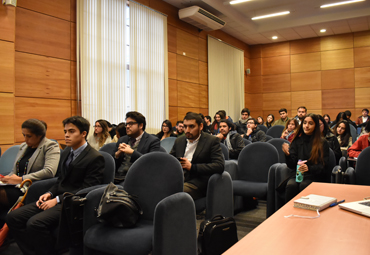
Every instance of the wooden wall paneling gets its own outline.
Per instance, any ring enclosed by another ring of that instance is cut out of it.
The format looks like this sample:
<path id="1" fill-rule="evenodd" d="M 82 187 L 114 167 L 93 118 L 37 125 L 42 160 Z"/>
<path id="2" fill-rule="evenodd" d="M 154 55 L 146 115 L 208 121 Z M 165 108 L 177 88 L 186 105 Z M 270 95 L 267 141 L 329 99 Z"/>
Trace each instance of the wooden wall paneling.
<path id="1" fill-rule="evenodd" d="M 70 100 L 71 104 L 71 116 L 74 116 L 79 115 L 79 112 L 77 108 L 78 108 L 77 100 Z"/>
<path id="2" fill-rule="evenodd" d="M 245 93 L 245 107 L 251 110 L 252 111 L 262 111 L 263 109 L 263 94 L 253 94 Z"/>
<path id="3" fill-rule="evenodd" d="M 249 58 L 244 57 L 244 71 L 247 69 L 250 69 L 251 67 L 251 62 Z M 246 75 L 245 72 L 244 73 L 244 75 Z"/>
<path id="4" fill-rule="evenodd" d="M 221 30 L 215 30 L 215 37 L 222 40 L 223 41 L 234 46 L 235 47 L 240 49 L 244 51 L 249 49 L 247 45 L 243 42 L 236 38 L 228 34 Z"/>
<path id="5" fill-rule="evenodd" d="M 0 41 L 0 54 L 1 58 L 0 65 L 0 92 L 14 92 L 15 80 L 14 76 L 15 60 L 14 62 L 15 54 L 14 43 L 12 42 Z"/>
<path id="6" fill-rule="evenodd" d="M 38 12 L 69 21 L 71 17 L 71 5 L 70 0 L 52 0 L 54 1 L 46 0 L 18 0 L 17 5 L 18 9 L 20 7 Z"/>
<path id="7" fill-rule="evenodd" d="M 292 109 L 291 108 L 291 92 L 280 92 L 278 93 L 267 93 L 263 94 L 263 110 L 271 110 L 276 112 L 277 111 L 282 108 Z"/>
<path id="8" fill-rule="evenodd" d="M 13 146 L 14 146 L 13 142 L 12 144 L 0 144 L 1 151 L 1 155 L 2 154 L 8 149 Z"/>
<path id="9" fill-rule="evenodd" d="M 366 88 L 355 88 L 355 107 L 358 108 L 365 108 L 369 109 L 370 103 L 369 97 L 370 93 L 370 87 Z"/>
<path id="10" fill-rule="evenodd" d="M 335 108 L 335 109 L 342 108 L 355 108 L 355 89 L 353 88 L 351 89 L 346 89 L 326 90 L 322 90 L 322 109 L 326 109 Z"/>
<path id="11" fill-rule="evenodd" d="M 76 66 L 76 62 L 72 61 L 70 61 L 70 98 L 76 100 L 77 98 L 77 83 Z M 81 94 L 80 97 L 79 99 L 81 99 Z"/>
<path id="12" fill-rule="evenodd" d="M 362 32 L 358 32 L 354 33 L 354 47 L 361 47 L 370 46 L 370 31 L 364 31 Z"/>
<path id="13" fill-rule="evenodd" d="M 173 127 L 174 126 L 175 126 L 177 121 L 179 120 L 178 117 L 178 107 L 171 107 L 170 105 L 169 110 L 169 119 L 171 122 Z"/>
<path id="14" fill-rule="evenodd" d="M 330 116 L 331 121 L 334 121 L 339 113 L 347 110 L 351 111 L 352 115 L 351 119 L 354 121 L 356 120 L 357 116 L 361 115 L 361 113 L 358 115 L 356 115 L 356 110 L 353 108 L 323 108 L 322 111 L 322 115 L 327 114 Z"/>
<path id="15" fill-rule="evenodd" d="M 355 112 L 352 112 L 352 116 L 351 118 L 352 120 L 356 120 L 358 118 L 356 117 L 362 116 L 362 109 L 364 108 L 357 108 L 353 111 Z M 369 109 L 368 107 L 365 108 Z"/>
<path id="16" fill-rule="evenodd" d="M 71 115 L 71 104 L 70 100 L 45 99 L 39 98 L 31 98 L 15 97 L 15 127 L 20 127 L 23 122 L 24 121 L 30 118 L 35 118 L 40 119 L 46 122 L 48 126 L 47 134 L 48 138 L 55 139 L 64 139 L 64 133 L 62 123 L 63 120 Z M 23 137 L 21 132 L 15 132 L 15 142 L 23 142 Z"/>
<path id="17" fill-rule="evenodd" d="M 262 60 L 261 58 L 258 58 L 254 59 L 250 59 L 250 67 L 251 71 L 250 75 L 253 76 L 258 76 L 262 74 Z"/>
<path id="18" fill-rule="evenodd" d="M 199 61 L 199 84 L 208 85 L 208 64 L 205 62 Z"/>
<path id="19" fill-rule="evenodd" d="M 262 47 L 261 54 L 263 58 L 266 57 L 272 57 L 284 55 L 289 55 L 290 53 L 290 43 L 288 42 L 281 42 L 279 43 L 275 43 L 262 45 Z"/>
<path id="20" fill-rule="evenodd" d="M 183 31 L 181 29 L 177 29 L 177 54 L 183 55 L 191 58 L 198 59 L 198 36 L 193 35 Z"/>
<path id="21" fill-rule="evenodd" d="M 245 89 L 245 93 L 253 94 L 254 93 L 261 93 L 263 92 L 262 81 L 262 76 L 247 76 L 246 78 Z"/>
<path id="22" fill-rule="evenodd" d="M 199 81 L 199 65 L 198 60 L 190 58 L 185 56 L 179 55 L 177 53 L 177 61 L 176 65 L 177 73 L 177 80 L 185 81 L 187 82 L 198 83 Z"/>
<path id="23" fill-rule="evenodd" d="M 76 24 L 77 14 L 76 16 L 77 8 L 77 0 L 70 0 L 70 20 L 71 22 L 75 22 Z"/>
<path id="24" fill-rule="evenodd" d="M 201 112 L 204 116 L 208 116 L 209 114 L 208 108 L 200 108 L 199 111 L 200 114 Z"/>
<path id="25" fill-rule="evenodd" d="M 177 69 L 176 64 L 177 66 L 177 54 L 169 52 L 168 53 L 168 77 L 171 79 L 177 79 Z"/>
<path id="26" fill-rule="evenodd" d="M 321 69 L 321 63 L 320 65 L 321 60 L 321 56 L 320 52 L 315 52 L 313 53 L 308 53 L 293 55 L 291 55 L 291 71 L 292 73 L 297 72 L 302 72 L 317 71 Z"/>
<path id="27" fill-rule="evenodd" d="M 259 117 L 257 116 L 261 116 L 264 120 L 267 119 L 263 117 L 263 111 L 261 110 L 253 110 L 255 111 L 251 111 L 251 117 L 252 117 L 256 119 Z M 233 121 L 237 122 L 241 116 L 237 119 Z"/>
<path id="28" fill-rule="evenodd" d="M 251 59 L 256 58 L 261 58 L 262 56 L 262 45 L 254 45 L 250 46 L 250 57 Z"/>
<path id="29" fill-rule="evenodd" d="M 15 57 L 16 68 L 15 77 L 16 82 L 15 91 L 15 96 L 34 97 L 54 98 L 65 99 L 70 99 L 71 93 L 70 72 L 71 70 L 70 61 L 35 55 L 21 52 L 16 52 Z"/>
<path id="30" fill-rule="evenodd" d="M 312 114 L 322 115 L 322 109 L 312 109 L 307 111 L 309 112 L 307 113 L 314 113 Z"/>
<path id="31" fill-rule="evenodd" d="M 305 106 L 308 110 L 308 112 L 312 112 L 314 110 L 321 110 L 322 102 L 322 97 L 321 92 L 322 91 L 319 90 L 315 91 L 302 91 L 292 92 L 291 95 L 291 107 L 292 109 L 296 109 L 300 106 Z"/>
<path id="32" fill-rule="evenodd" d="M 14 95 L 9 93 L 0 93 L 0 117 L 1 121 L 0 136 L 0 144 L 13 144 L 14 142 L 14 130 L 16 129 L 14 125 Z M 17 130 L 21 133 L 21 126 L 19 125 Z"/>
<path id="33" fill-rule="evenodd" d="M 0 40 L 4 40 L 14 42 L 15 38 L 15 8 L 12 6 L 7 6 L 0 4 Z"/>
<path id="34" fill-rule="evenodd" d="M 77 48 L 76 31 L 76 23 L 71 22 L 70 25 L 70 38 L 71 36 L 70 45 L 70 60 L 75 61 L 76 61 L 77 57 L 76 46 Z"/>
<path id="35" fill-rule="evenodd" d="M 321 88 L 321 71 L 315 71 L 313 72 L 293 73 L 291 75 L 291 91 L 303 91 L 316 90 L 320 90 Z"/>
<path id="36" fill-rule="evenodd" d="M 348 33 L 346 34 L 335 35 L 329 36 L 321 37 L 321 51 L 335 50 L 340 49 L 344 49 L 353 48 L 353 35 L 352 33 Z"/>
<path id="37" fill-rule="evenodd" d="M 169 106 L 178 106 L 178 94 L 177 81 L 172 79 L 170 79 L 168 80 L 169 92 Z"/>
<path id="38" fill-rule="evenodd" d="M 183 120 L 187 112 L 191 112 L 200 113 L 199 108 L 185 107 L 178 107 L 178 114 L 177 119 L 179 120 Z M 213 120 L 213 116 L 211 112 L 211 116 Z"/>
<path id="39" fill-rule="evenodd" d="M 275 92 L 285 92 L 290 91 L 291 87 L 291 75 L 289 74 L 280 74 L 276 75 L 262 76 L 262 83 L 263 91 L 264 93 Z"/>
<path id="40" fill-rule="evenodd" d="M 198 87 L 199 89 L 199 107 L 204 109 L 207 108 L 208 108 L 208 86 L 199 85 Z M 208 112 L 208 109 L 207 110 Z"/>
<path id="41" fill-rule="evenodd" d="M 199 108 L 199 85 L 197 84 L 180 81 L 177 81 L 177 84 L 178 94 L 182 96 L 178 96 L 178 106 L 185 107 Z"/>
<path id="42" fill-rule="evenodd" d="M 312 52 L 320 52 L 321 47 L 320 46 L 320 38 L 308 38 L 310 39 L 295 40 L 290 42 L 290 50 L 291 54 L 311 53 Z"/>
<path id="43" fill-rule="evenodd" d="M 176 53 L 177 51 L 177 31 L 176 27 L 173 26 L 168 24 L 167 28 L 168 38 L 168 51 L 171 52 Z"/>
<path id="44" fill-rule="evenodd" d="M 32 11 L 21 8 L 17 8 L 16 29 L 16 42 L 15 47 L 16 51 L 20 51 L 59 58 L 70 60 L 70 22 Z M 52 0 L 47 2 L 53 2 Z"/>
<path id="45" fill-rule="evenodd" d="M 290 55 L 286 55 L 288 56 L 282 56 L 266 58 L 262 58 L 262 75 L 268 75 L 281 74 L 290 73 Z"/>
<path id="46" fill-rule="evenodd" d="M 349 69 L 329 70 L 322 71 L 322 89 L 336 89 L 349 88 L 353 88 L 355 85 L 355 72 L 353 68 Z"/>
<path id="47" fill-rule="evenodd" d="M 349 68 L 353 68 L 354 66 L 353 58 L 354 54 L 353 53 L 353 49 L 341 49 L 343 50 L 339 50 L 327 51 L 321 52 L 321 70 L 342 69 Z"/>
<path id="48" fill-rule="evenodd" d="M 205 39 L 199 38 L 198 41 L 198 58 L 199 60 L 204 62 L 208 62 L 208 57 L 207 40 Z"/>
<path id="49" fill-rule="evenodd" d="M 362 47 L 358 48 L 354 48 L 354 66 L 357 67 L 370 67 L 370 47 Z"/>
<path id="50" fill-rule="evenodd" d="M 370 67 L 365 67 L 367 68 L 355 68 L 355 87 L 369 87 L 370 85 Z"/>

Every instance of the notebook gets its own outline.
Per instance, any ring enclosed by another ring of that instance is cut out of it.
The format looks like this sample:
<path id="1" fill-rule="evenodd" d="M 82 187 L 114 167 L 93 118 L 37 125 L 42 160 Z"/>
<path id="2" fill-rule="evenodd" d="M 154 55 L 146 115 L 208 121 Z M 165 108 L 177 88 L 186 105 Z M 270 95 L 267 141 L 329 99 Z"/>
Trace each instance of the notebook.
<path id="1" fill-rule="evenodd" d="M 363 201 L 359 201 L 346 203 L 339 204 L 339 207 L 346 210 L 360 214 L 365 216 L 370 217 L 370 200 L 361 200 Z"/>
<path id="2" fill-rule="evenodd" d="M 302 197 L 301 198 L 294 201 L 294 207 L 311 210 L 317 210 L 321 211 L 325 209 L 331 205 L 333 203 L 337 202 L 336 198 L 318 195 L 310 194 L 310 195 Z"/>

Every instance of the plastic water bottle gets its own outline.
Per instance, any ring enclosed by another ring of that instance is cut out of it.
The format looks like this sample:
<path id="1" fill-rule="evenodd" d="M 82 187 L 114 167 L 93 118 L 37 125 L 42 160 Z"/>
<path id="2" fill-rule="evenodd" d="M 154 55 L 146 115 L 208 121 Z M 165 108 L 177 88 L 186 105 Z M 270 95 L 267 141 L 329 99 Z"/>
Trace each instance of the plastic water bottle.
<path id="1" fill-rule="evenodd" d="M 299 167 L 307 162 L 305 159 L 305 161 L 299 160 L 297 164 L 296 175 L 296 182 L 300 183 L 302 182 L 304 178 L 303 174 L 299 171 Z"/>

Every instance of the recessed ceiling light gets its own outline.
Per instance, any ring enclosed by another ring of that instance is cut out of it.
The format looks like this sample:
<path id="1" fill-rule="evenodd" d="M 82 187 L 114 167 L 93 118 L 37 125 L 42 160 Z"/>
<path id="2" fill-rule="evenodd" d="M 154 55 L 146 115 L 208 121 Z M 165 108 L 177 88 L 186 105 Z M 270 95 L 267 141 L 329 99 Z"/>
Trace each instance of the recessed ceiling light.
<path id="1" fill-rule="evenodd" d="M 270 14 L 261 16 L 253 17 L 252 20 L 254 20 L 266 18 L 277 16 L 289 14 L 291 12 L 289 11 L 285 11 L 283 12 Z"/>
<path id="2" fill-rule="evenodd" d="M 236 4 L 245 2 L 250 1 L 252 0 L 233 0 L 235 1 L 230 1 L 230 4 Z"/>
<path id="3" fill-rule="evenodd" d="M 325 33 L 326 31 L 326 29 L 321 29 L 320 31 L 321 33 Z"/>
<path id="4" fill-rule="evenodd" d="M 277 36 L 273 36 L 272 39 L 276 40 L 278 37 Z"/>
<path id="5" fill-rule="evenodd" d="M 338 2 L 336 3 L 328 4 L 320 6 L 320 8 L 324 8 L 336 6 L 341 5 L 354 3 L 359 2 L 366 1 L 364 0 L 351 0 L 349 1 Z"/>

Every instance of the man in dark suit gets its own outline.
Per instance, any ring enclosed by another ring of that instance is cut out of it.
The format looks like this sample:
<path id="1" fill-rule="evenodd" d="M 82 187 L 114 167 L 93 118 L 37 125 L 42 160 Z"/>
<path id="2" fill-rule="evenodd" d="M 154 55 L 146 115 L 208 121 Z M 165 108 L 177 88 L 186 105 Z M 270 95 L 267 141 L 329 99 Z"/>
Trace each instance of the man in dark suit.
<path id="1" fill-rule="evenodd" d="M 206 196 L 206 192 L 209 178 L 212 174 L 217 173 L 221 174 L 224 170 L 224 158 L 221 151 L 220 142 L 218 138 L 209 134 L 202 132 L 203 126 L 203 121 L 199 114 L 190 112 L 184 117 L 185 136 L 179 137 L 175 142 L 170 154 L 178 158 L 184 170 L 185 181 L 184 186 L 184 192 L 189 193 L 194 200 Z"/>
<path id="2" fill-rule="evenodd" d="M 138 158 L 144 154 L 154 151 L 159 151 L 160 147 L 160 142 L 158 138 L 145 132 L 146 123 L 146 119 L 141 113 L 134 111 L 126 113 L 126 131 L 127 135 L 119 138 L 118 142 L 116 144 L 116 149 L 113 155 L 115 159 L 116 165 L 115 183 L 119 183 L 124 181 L 126 175 L 130 167 Z"/>
<path id="3" fill-rule="evenodd" d="M 19 208 L 13 211 L 7 215 L 6 221 L 13 236 L 18 245 L 24 254 L 53 254 L 55 242 L 51 233 L 58 225 L 62 208 L 63 192 L 77 193 L 81 189 L 101 184 L 103 179 L 104 164 L 105 164 L 103 156 L 97 151 L 87 144 L 86 138 L 89 131 L 90 123 L 85 119 L 79 116 L 75 116 L 66 119 L 63 121 L 65 136 L 65 140 L 67 147 L 63 152 L 61 156 L 59 165 L 60 175 L 57 181 L 48 192 L 40 196 L 38 201 Z"/>

